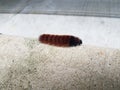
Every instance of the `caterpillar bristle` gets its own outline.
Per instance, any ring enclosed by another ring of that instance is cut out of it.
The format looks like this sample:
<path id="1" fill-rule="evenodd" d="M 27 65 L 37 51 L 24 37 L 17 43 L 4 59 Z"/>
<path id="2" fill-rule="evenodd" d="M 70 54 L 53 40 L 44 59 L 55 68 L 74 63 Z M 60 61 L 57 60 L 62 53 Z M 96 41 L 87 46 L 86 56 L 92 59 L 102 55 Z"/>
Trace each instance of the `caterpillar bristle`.
<path id="1" fill-rule="evenodd" d="M 68 47 L 77 46 L 82 44 L 82 40 L 77 37 L 70 35 L 60 35 L 46 34 L 42 34 L 41 36 L 40 34 L 39 41 L 45 44 L 54 45 L 55 46 Z"/>

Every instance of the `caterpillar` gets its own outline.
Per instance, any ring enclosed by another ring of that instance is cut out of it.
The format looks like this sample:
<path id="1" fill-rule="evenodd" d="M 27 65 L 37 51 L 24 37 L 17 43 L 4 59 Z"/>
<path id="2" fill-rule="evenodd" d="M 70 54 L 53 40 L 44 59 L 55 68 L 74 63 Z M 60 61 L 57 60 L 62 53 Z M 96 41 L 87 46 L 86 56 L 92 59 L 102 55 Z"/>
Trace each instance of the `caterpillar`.
<path id="1" fill-rule="evenodd" d="M 55 46 L 68 47 L 77 46 L 82 44 L 82 40 L 77 37 L 70 35 L 60 35 L 46 34 L 42 34 L 41 36 L 40 34 L 39 41 L 45 44 L 54 45 Z"/>

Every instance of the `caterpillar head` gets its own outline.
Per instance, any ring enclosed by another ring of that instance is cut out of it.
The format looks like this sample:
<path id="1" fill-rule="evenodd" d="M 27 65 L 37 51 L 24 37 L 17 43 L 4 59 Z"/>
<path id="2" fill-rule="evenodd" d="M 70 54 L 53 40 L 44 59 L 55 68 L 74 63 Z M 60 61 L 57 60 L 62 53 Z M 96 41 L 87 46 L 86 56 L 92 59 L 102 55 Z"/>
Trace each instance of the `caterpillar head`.
<path id="1" fill-rule="evenodd" d="M 77 46 L 82 44 L 82 40 L 76 37 L 71 36 L 69 44 L 71 46 Z"/>

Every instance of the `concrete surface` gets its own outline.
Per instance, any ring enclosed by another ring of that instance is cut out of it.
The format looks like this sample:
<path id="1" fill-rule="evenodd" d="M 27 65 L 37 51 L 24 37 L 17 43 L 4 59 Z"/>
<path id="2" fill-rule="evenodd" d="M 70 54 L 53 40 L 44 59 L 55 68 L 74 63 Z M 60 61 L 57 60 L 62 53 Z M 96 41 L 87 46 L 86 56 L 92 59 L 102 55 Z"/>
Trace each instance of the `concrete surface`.
<path id="1" fill-rule="evenodd" d="M 37 39 L 33 39 L 18 37 L 12 36 L 0 35 L 0 90 L 120 90 L 120 49 L 102 48 L 94 46 L 84 45 L 77 47 L 67 48 L 57 47 L 46 45 L 39 43 Z"/>
<path id="2" fill-rule="evenodd" d="M 82 39 L 84 45 L 94 45 L 98 46 L 103 47 L 115 48 L 120 49 L 120 18 L 109 18 L 91 17 L 73 16 L 68 16 L 52 15 L 48 15 L 24 14 L 0 14 L 0 33 L 2 33 L 8 35 L 13 35 L 27 37 L 34 38 L 38 38 L 39 36 L 40 35 L 45 33 L 56 34 L 64 34 L 73 35 L 78 37 Z"/>
<path id="3" fill-rule="evenodd" d="M 76 15 L 91 16 L 95 16 L 112 17 L 120 17 L 120 0 L 0 0 L 0 13 L 26 13 L 37 14 L 41 13 L 48 14 L 59 14 L 72 15 Z"/>

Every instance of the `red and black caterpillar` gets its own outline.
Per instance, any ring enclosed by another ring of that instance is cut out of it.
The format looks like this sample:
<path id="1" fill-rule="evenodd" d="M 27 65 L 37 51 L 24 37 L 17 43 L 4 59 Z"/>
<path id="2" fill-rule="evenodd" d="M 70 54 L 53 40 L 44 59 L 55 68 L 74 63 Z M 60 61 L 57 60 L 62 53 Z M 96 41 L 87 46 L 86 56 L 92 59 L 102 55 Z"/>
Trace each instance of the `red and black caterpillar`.
<path id="1" fill-rule="evenodd" d="M 39 37 L 39 41 L 46 44 L 58 46 L 67 47 L 81 45 L 82 44 L 82 40 L 77 37 L 69 35 L 57 35 L 47 34 L 43 34 Z"/>

